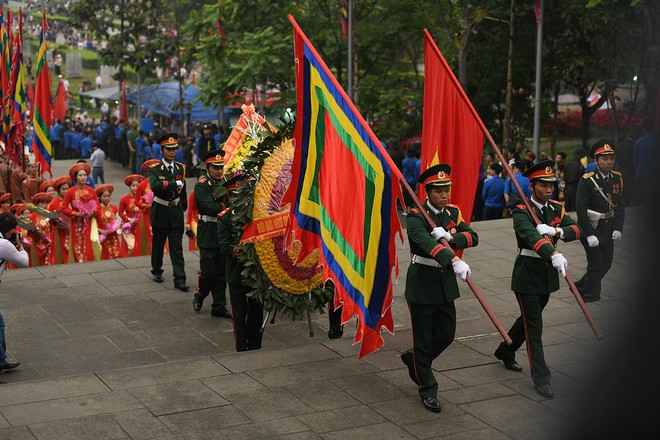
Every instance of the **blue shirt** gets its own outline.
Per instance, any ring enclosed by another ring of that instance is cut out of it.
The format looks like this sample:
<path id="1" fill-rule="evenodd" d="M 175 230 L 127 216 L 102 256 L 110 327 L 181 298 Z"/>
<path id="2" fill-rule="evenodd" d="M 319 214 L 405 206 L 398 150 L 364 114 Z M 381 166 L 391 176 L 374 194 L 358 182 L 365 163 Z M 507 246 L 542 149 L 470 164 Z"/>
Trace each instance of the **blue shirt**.
<path id="1" fill-rule="evenodd" d="M 184 151 L 180 148 L 178 148 L 176 152 L 174 160 L 177 162 L 185 164 L 185 158 L 183 152 Z"/>
<path id="2" fill-rule="evenodd" d="M 157 159 L 162 160 L 163 156 L 161 150 L 161 145 L 155 142 L 153 143 L 151 148 L 152 150 L 152 158 L 156 158 Z"/>
<path id="3" fill-rule="evenodd" d="M 92 152 L 92 147 L 93 141 L 91 137 L 87 137 L 83 138 L 80 144 L 81 144 L 81 153 L 82 157 L 89 157 L 91 150 Z"/>
<path id="4" fill-rule="evenodd" d="M 86 185 L 92 187 L 90 188 L 95 188 L 94 182 L 93 181 L 91 175 L 88 175 Z"/>
<path id="5" fill-rule="evenodd" d="M 61 140 L 60 135 L 60 131 L 62 127 L 60 124 L 56 124 L 51 127 L 50 133 L 51 137 L 51 141 L 57 141 Z"/>
<path id="6" fill-rule="evenodd" d="M 505 206 L 504 192 L 506 181 L 499 176 L 494 176 L 485 180 L 483 185 L 482 194 L 485 206 L 501 208 Z"/>
<path id="7" fill-rule="evenodd" d="M 80 152 L 82 147 L 81 146 L 81 142 L 83 138 L 81 134 L 76 132 L 72 134 L 71 138 L 72 148 Z"/>
<path id="8" fill-rule="evenodd" d="M 421 161 L 418 159 L 411 157 L 406 157 L 402 162 L 402 173 L 407 183 L 414 189 L 416 188 L 418 184 L 417 180 L 419 177 Z"/>
<path id="9" fill-rule="evenodd" d="M 636 140 L 633 147 L 633 162 L 635 169 L 635 177 L 638 179 L 644 179 L 651 178 L 653 174 L 653 170 L 656 164 L 656 160 L 660 143 L 656 137 L 653 134 L 647 133 Z"/>
<path id="10" fill-rule="evenodd" d="M 142 136 L 138 136 L 135 140 L 136 148 L 136 153 L 139 154 L 147 154 L 146 150 L 148 146 L 147 143 Z"/>
<path id="11" fill-rule="evenodd" d="M 521 172 L 517 172 L 514 176 L 519 185 L 527 197 L 531 197 L 532 193 L 529 187 L 530 180 L 527 177 L 523 176 Z M 517 190 L 513 184 L 510 179 L 506 179 L 505 185 L 504 194 L 510 194 L 519 195 Z"/>
<path id="12" fill-rule="evenodd" d="M 591 172 L 596 171 L 597 166 L 595 162 L 590 162 L 585 168 L 584 174 Z"/>

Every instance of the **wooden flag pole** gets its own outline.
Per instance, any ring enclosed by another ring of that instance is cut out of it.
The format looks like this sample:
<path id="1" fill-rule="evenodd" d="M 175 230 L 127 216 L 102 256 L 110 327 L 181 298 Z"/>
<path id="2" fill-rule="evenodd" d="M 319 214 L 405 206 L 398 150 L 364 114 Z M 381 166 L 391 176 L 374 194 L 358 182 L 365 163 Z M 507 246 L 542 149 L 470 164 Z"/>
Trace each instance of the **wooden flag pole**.
<path id="1" fill-rule="evenodd" d="M 511 345 L 512 341 L 508 334 L 502 326 L 497 318 L 491 309 L 477 286 L 468 273 L 466 280 L 468 285 L 488 316 L 507 345 Z M 401 178 L 400 182 L 404 189 L 411 197 L 415 204 L 418 208 L 431 228 L 438 227 L 428 214 L 422 203 L 405 179 Z M 443 237 L 440 242 L 449 249 L 451 248 L 447 241 Z"/>

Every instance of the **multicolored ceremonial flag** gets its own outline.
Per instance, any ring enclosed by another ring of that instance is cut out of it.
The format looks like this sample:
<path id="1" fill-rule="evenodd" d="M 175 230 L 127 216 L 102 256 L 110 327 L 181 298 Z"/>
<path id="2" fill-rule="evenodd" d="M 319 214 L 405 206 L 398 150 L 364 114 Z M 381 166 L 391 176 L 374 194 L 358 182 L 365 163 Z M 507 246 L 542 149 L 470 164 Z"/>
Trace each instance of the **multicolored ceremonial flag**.
<path id="1" fill-rule="evenodd" d="M 41 169 L 43 173 L 51 173 L 51 168 L 52 146 L 50 140 L 50 130 L 53 111 L 52 107 L 51 88 L 51 81 L 46 58 L 47 45 L 45 35 L 47 26 L 45 9 L 42 20 L 42 28 L 37 63 L 35 93 L 35 101 L 33 107 L 33 126 L 34 130 L 32 150 L 35 156 L 35 162 L 41 164 Z"/>
<path id="2" fill-rule="evenodd" d="M 354 342 L 361 342 L 360 358 L 382 347 L 381 326 L 393 333 L 393 322 L 391 310 L 392 292 L 392 269 L 399 273 L 394 239 L 397 232 L 403 239 L 396 207 L 396 199 L 402 198 L 399 182 L 403 177 L 379 141 L 306 37 L 293 18 L 289 17 L 294 29 L 297 106 L 297 119 L 294 133 L 295 151 L 291 170 L 292 180 L 282 204 L 290 203 L 291 213 L 287 236 L 287 246 L 298 240 L 302 246 L 297 258 L 300 262 L 314 249 L 322 250 L 319 265 L 325 279 L 332 279 L 335 289 L 335 307 L 342 306 L 342 323 L 346 322 L 355 314 L 359 320 Z"/>
<path id="3" fill-rule="evenodd" d="M 349 0 L 340 0 L 341 26 L 342 24 L 342 38 L 347 38 L 348 34 L 348 1 L 351 1 Z"/>
<path id="4" fill-rule="evenodd" d="M 24 150 L 25 115 L 27 107 L 26 99 L 25 76 L 25 70 L 23 62 L 22 31 L 22 10 L 19 8 L 18 21 L 18 32 L 15 38 L 15 49 L 12 61 L 10 88 L 11 104 L 11 113 L 9 122 L 10 126 L 7 147 L 15 152 L 16 157 L 22 157 Z"/>
<path id="5" fill-rule="evenodd" d="M 450 202 L 460 207 L 465 220 L 469 223 L 472 213 L 475 194 L 482 157 L 485 127 L 449 66 L 427 30 L 425 30 L 425 74 L 421 160 L 420 170 L 421 174 L 434 164 L 445 163 L 451 166 L 452 189 Z M 420 200 L 425 200 L 424 188 L 420 186 L 418 192 Z"/>

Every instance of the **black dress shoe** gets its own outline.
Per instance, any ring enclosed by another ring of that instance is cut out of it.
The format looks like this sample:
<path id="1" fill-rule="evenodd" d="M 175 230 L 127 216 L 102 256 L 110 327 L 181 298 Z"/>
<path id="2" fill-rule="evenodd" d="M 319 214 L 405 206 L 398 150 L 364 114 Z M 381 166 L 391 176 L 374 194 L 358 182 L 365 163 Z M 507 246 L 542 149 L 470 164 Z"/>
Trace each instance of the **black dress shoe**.
<path id="1" fill-rule="evenodd" d="M 331 326 L 327 334 L 328 334 L 329 339 L 334 339 L 341 338 L 343 335 L 343 325 L 337 327 Z"/>
<path id="2" fill-rule="evenodd" d="M 441 407 L 440 403 L 436 397 L 429 397 L 427 398 L 422 398 L 423 403 L 426 409 L 427 409 L 434 412 L 439 412 L 441 411 Z"/>
<path id="3" fill-rule="evenodd" d="M 232 318 L 232 316 L 225 306 L 222 308 L 218 310 L 212 310 L 211 315 L 214 317 L 218 317 L 230 319 Z"/>
<path id="4" fill-rule="evenodd" d="M 162 283 L 163 281 L 163 279 L 162 274 L 152 274 L 152 277 L 155 282 Z"/>
<path id="5" fill-rule="evenodd" d="M 537 385 L 535 386 L 537 393 L 544 397 L 548 398 L 552 398 L 554 397 L 554 393 L 552 388 L 550 384 L 548 383 L 549 384 Z"/>
<path id="6" fill-rule="evenodd" d="M 0 365 L 0 371 L 9 370 L 13 369 L 19 366 L 20 364 L 20 362 L 5 362 L 1 364 Z"/>
<path id="7" fill-rule="evenodd" d="M 197 299 L 199 298 L 194 298 L 192 302 L 193 304 L 193 308 L 195 312 L 199 312 L 201 309 L 203 304 L 203 300 Z"/>
<path id="8" fill-rule="evenodd" d="M 177 282 L 179 283 L 175 283 L 175 288 L 184 292 L 185 292 L 189 291 L 190 287 L 189 285 L 188 285 L 184 282 Z"/>
<path id="9" fill-rule="evenodd" d="M 416 384 L 419 385 L 419 382 L 416 376 L 414 368 L 414 362 L 409 352 L 403 352 L 400 357 L 401 357 L 402 362 L 408 367 L 408 371 L 410 379 Z"/>
<path id="10" fill-rule="evenodd" d="M 522 372 L 523 368 L 515 361 L 515 358 L 509 357 L 505 355 L 498 349 L 494 354 L 494 355 L 498 360 L 502 361 L 506 369 L 517 372 Z"/>

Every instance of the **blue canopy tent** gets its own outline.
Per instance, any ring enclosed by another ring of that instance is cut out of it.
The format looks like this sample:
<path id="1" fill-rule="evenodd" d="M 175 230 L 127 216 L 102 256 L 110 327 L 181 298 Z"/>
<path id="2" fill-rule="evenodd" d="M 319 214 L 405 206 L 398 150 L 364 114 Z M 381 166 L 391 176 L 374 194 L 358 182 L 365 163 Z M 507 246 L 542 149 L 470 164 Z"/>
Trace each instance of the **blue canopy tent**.
<path id="1" fill-rule="evenodd" d="M 150 85 L 141 89 L 141 103 L 143 108 L 178 121 L 181 117 L 179 106 L 180 102 L 179 89 L 179 83 L 175 81 Z M 200 99 L 195 101 L 201 90 L 193 84 L 183 85 L 183 113 L 184 119 L 193 122 L 202 122 L 211 121 L 219 119 L 219 107 L 204 107 Z M 126 96 L 127 101 L 133 104 L 137 104 L 137 91 Z"/>

